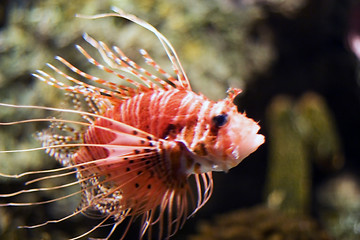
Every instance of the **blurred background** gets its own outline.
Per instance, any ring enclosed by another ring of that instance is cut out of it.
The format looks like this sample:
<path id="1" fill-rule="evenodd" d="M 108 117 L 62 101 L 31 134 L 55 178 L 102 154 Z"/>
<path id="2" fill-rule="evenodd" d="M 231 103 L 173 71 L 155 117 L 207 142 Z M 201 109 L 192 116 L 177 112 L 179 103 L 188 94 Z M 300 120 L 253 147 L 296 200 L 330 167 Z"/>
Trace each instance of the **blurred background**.
<path id="1" fill-rule="evenodd" d="M 211 199 L 173 238 L 194 240 L 207 239 L 275 240 L 290 239 L 328 239 L 351 240 L 360 239 L 360 153 L 360 85 L 359 72 L 360 50 L 360 1 L 354 0 L 181 0 L 76 0 L 68 1 L 46 0 L 1 0 L 0 5 L 0 102 L 46 106 L 64 106 L 63 93 L 31 77 L 36 69 L 46 69 L 45 63 L 57 64 L 53 56 L 60 55 L 87 73 L 101 74 L 79 55 L 74 46 L 78 44 L 90 48 L 81 37 L 84 32 L 111 45 L 118 45 L 130 58 L 139 59 L 138 49 L 145 48 L 164 69 L 172 70 L 157 39 L 140 27 L 120 19 L 110 18 L 90 20 L 73 17 L 78 13 L 88 15 L 110 12 L 110 6 L 117 6 L 151 23 L 167 37 L 176 49 L 195 92 L 200 92 L 214 100 L 224 98 L 229 87 L 243 88 L 244 92 L 235 99 L 239 110 L 259 122 L 262 134 L 266 135 L 266 143 L 236 167 L 227 173 L 214 173 L 215 190 Z M 22 208 L 0 208 L 0 239 L 64 239 L 76 236 L 98 222 L 81 217 L 35 229 L 16 229 L 18 225 L 37 224 L 70 213 L 78 206 L 80 199 L 71 199 L 62 203 Z M 0 172 L 13 173 L 57 167 L 56 162 L 40 151 L 0 155 Z M 0 127 L 0 150 L 32 148 L 41 145 L 34 138 L 34 133 L 46 128 L 46 124 L 30 124 Z M 0 107 L 0 122 L 4 122 L 50 116 L 49 112 Z M 7 193 L 21 189 L 25 179 L 13 180 L 0 177 L 0 193 Z M 29 194 L 9 200 L 14 201 L 33 201 L 46 200 L 65 193 L 61 192 Z M 128 239 L 136 239 L 138 228 L 134 227 Z M 98 236 L 106 236 L 107 229 L 100 229 Z"/>

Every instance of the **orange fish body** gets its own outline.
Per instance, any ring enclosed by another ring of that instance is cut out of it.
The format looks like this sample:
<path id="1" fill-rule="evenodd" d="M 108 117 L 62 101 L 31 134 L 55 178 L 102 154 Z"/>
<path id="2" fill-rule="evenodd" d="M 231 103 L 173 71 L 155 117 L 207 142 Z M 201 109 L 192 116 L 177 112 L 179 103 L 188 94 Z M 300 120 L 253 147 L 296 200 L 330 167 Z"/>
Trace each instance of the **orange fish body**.
<path id="1" fill-rule="evenodd" d="M 70 86 L 39 70 L 34 76 L 53 86 L 66 91 L 88 103 L 88 109 L 83 110 L 78 103 L 73 110 L 42 108 L 55 111 L 76 113 L 89 122 L 54 119 L 46 119 L 54 124 L 53 129 L 39 133 L 39 138 L 43 143 L 43 148 L 64 165 L 64 169 L 74 168 L 81 188 L 82 201 L 79 209 L 73 215 L 95 209 L 104 216 L 104 220 L 94 228 L 75 239 L 88 235 L 110 218 L 114 218 L 114 227 L 106 238 L 110 237 L 118 225 L 126 218 L 130 219 L 128 226 L 122 236 L 124 238 L 134 218 L 141 218 L 140 239 L 146 234 L 151 238 L 153 225 L 159 228 L 158 239 L 169 238 L 182 226 L 188 217 L 204 205 L 211 195 L 213 183 L 211 171 L 227 171 L 238 164 L 264 142 L 264 137 L 258 133 L 260 128 L 255 121 L 238 112 L 233 100 L 241 91 L 237 89 L 230 89 L 227 98 L 216 102 L 193 92 L 176 54 L 168 40 L 151 25 L 116 8 L 115 13 L 95 16 L 91 18 L 114 16 L 128 19 L 153 32 L 159 39 L 173 65 L 176 79 L 159 67 L 145 51 L 140 50 L 147 64 L 153 67 L 164 79 L 150 73 L 125 56 L 119 48 L 115 47 L 111 50 L 104 43 L 96 41 L 87 35 L 83 37 L 88 43 L 97 49 L 108 66 L 104 66 L 93 58 L 81 47 L 77 46 L 78 50 L 86 57 L 91 64 L 132 84 L 133 88 L 118 85 L 82 72 L 60 57 L 56 58 L 77 74 L 97 83 L 100 87 L 88 84 L 69 76 L 49 63 L 48 67 L 75 84 Z M 74 123 L 87 128 L 81 132 L 64 127 L 65 123 Z M 189 185 L 190 177 L 194 177 L 196 192 Z M 121 75 L 121 71 L 133 74 L 134 79 Z M 8 203 L 0 206 L 12 206 L 17 204 Z M 59 137 L 59 129 L 64 135 Z M 8 193 L 0 197 L 9 197 Z"/>

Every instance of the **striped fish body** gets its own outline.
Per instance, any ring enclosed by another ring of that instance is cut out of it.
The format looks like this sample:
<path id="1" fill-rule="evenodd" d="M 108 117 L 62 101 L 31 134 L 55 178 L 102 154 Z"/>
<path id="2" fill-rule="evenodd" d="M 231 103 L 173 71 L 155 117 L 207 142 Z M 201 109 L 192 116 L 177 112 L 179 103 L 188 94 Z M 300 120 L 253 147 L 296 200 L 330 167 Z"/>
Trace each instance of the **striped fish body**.
<path id="1" fill-rule="evenodd" d="M 195 160 L 189 152 L 189 146 L 193 144 L 195 129 L 205 127 L 199 125 L 202 114 L 209 112 L 214 103 L 204 97 L 191 91 L 174 89 L 169 91 L 159 90 L 140 94 L 114 105 L 114 107 L 105 112 L 104 116 L 126 124 L 155 136 L 145 138 L 137 137 L 138 133 L 134 130 L 129 138 L 117 134 L 118 131 L 123 132 L 121 128 L 107 120 L 99 119 L 87 131 L 84 136 L 84 144 L 121 145 L 130 145 L 113 154 L 107 147 L 83 147 L 74 155 L 73 160 L 75 165 L 101 159 L 93 168 L 87 168 L 82 177 L 107 173 L 107 177 L 113 185 L 121 186 L 121 194 L 124 199 L 132 199 L 131 203 L 126 204 L 128 208 L 138 209 L 140 207 L 132 205 L 134 202 L 141 203 L 142 209 L 149 210 L 160 204 L 163 196 L 169 188 L 180 191 L 184 188 L 188 177 L 194 169 Z M 156 189 L 158 199 L 153 195 L 147 194 Z M 93 126 L 99 126 L 107 129 L 98 128 Z M 158 141 L 163 138 L 166 142 Z M 148 201 L 151 195 L 152 201 Z M 124 158 L 124 154 L 129 155 Z"/>
<path id="2" fill-rule="evenodd" d="M 170 140 L 174 140 L 182 130 L 187 132 L 181 136 L 188 135 L 193 135 L 195 125 L 198 123 L 200 107 L 205 101 L 210 102 L 206 98 L 191 91 L 174 89 L 166 91 L 162 90 L 139 94 L 128 100 L 122 102 L 118 105 L 114 107 L 114 118 L 118 121 L 122 122 L 149 133 L 159 138 Z M 180 140 L 186 140 L 186 143 L 191 144 L 190 138 Z"/>

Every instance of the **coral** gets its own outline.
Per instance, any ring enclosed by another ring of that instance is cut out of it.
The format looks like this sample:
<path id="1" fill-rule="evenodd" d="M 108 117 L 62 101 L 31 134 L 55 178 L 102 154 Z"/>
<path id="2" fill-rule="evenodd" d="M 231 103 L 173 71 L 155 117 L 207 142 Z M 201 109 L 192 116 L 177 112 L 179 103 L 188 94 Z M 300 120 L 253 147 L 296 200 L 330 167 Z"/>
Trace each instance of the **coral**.
<path id="1" fill-rule="evenodd" d="M 268 109 L 267 114 L 269 121 L 269 137 L 268 139 L 270 147 L 269 156 L 269 164 L 267 188 L 269 204 L 292 214 L 309 214 L 310 208 L 310 193 L 312 185 L 311 178 L 311 171 L 313 162 L 321 168 L 327 170 L 339 170 L 343 165 L 344 161 L 337 131 L 333 122 L 333 118 L 324 100 L 317 94 L 310 92 L 305 94 L 297 101 L 292 100 L 288 97 L 284 96 L 279 96 L 274 99 Z"/>
<path id="2" fill-rule="evenodd" d="M 292 217 L 271 209 L 261 206 L 251 208 L 238 210 L 215 217 L 213 221 L 203 221 L 198 226 L 199 233 L 188 238 L 190 240 L 257 240 L 285 240 L 289 239 L 298 240 L 329 240 L 331 239 L 325 231 L 321 229 L 318 223 L 309 218 L 297 216 Z"/>
<path id="3" fill-rule="evenodd" d="M 359 239 L 360 235 L 360 189 L 359 178 L 350 174 L 343 174 L 328 181 L 321 186 L 317 197 L 319 200 L 320 218 L 328 232 L 336 239 L 341 240 L 352 240 Z"/>
<path id="4" fill-rule="evenodd" d="M 301 132 L 298 125 L 297 116 L 294 112 L 292 101 L 284 96 L 280 96 L 274 99 L 267 112 L 269 120 L 270 129 L 268 138 L 270 150 L 269 151 L 269 163 L 267 187 L 269 195 L 269 200 L 271 205 L 276 205 L 280 204 L 279 208 L 294 213 L 300 213 L 304 214 L 309 208 L 310 188 L 310 164 L 307 152 L 303 143 Z"/>

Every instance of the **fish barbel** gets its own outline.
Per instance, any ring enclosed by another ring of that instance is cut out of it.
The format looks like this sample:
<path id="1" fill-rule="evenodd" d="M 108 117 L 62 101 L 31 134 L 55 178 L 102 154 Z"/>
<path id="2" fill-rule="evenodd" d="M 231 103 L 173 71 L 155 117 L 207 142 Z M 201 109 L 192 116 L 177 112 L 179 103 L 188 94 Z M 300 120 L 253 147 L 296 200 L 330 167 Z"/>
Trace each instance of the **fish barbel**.
<path id="1" fill-rule="evenodd" d="M 104 43 L 84 34 L 84 40 L 97 50 L 105 64 L 94 59 L 82 46 L 76 46 L 77 50 L 94 66 L 127 82 L 129 85 L 118 84 L 83 72 L 61 57 L 55 57 L 73 72 L 91 83 L 86 83 L 68 75 L 52 64 L 46 64 L 55 73 L 71 82 L 67 84 L 46 72 L 39 70 L 33 75 L 40 80 L 66 92 L 73 97 L 73 109 L 65 109 L 37 106 L 22 106 L 0 103 L 2 107 L 41 109 L 56 112 L 74 114 L 82 117 L 82 121 L 58 118 L 42 119 L 30 119 L 16 122 L 0 123 L 0 126 L 42 121 L 51 123 L 50 128 L 38 133 L 37 137 L 42 143 L 42 147 L 35 149 L 1 151 L 2 153 L 38 150 L 42 149 L 62 164 L 63 168 L 24 173 L 17 175 L 0 174 L 3 177 L 19 178 L 23 176 L 42 173 L 55 174 L 33 180 L 27 184 L 75 174 L 77 180 L 73 183 L 47 188 L 35 188 L 12 193 L 1 194 L 0 198 L 6 198 L 30 192 L 55 190 L 77 184 L 81 185 L 81 190 L 65 196 L 42 202 L 16 203 L 4 203 L 0 206 L 25 206 L 51 203 L 76 195 L 81 195 L 81 203 L 77 210 L 69 216 L 56 220 L 50 220 L 41 224 L 23 227 L 32 228 L 63 221 L 79 214 L 95 210 L 104 218 L 88 231 L 72 239 L 78 239 L 88 235 L 111 220 L 113 227 L 104 239 L 109 239 L 119 225 L 127 219 L 127 225 L 120 238 L 124 238 L 135 219 L 140 219 L 141 225 L 139 235 L 140 240 L 146 235 L 150 240 L 154 236 L 152 228 L 156 226 L 158 239 L 167 239 L 176 233 L 183 225 L 187 218 L 199 210 L 210 198 L 213 188 L 212 171 L 226 171 L 236 166 L 264 142 L 264 136 L 258 133 L 260 127 L 255 121 L 238 112 L 233 100 L 240 93 L 241 89 L 229 89 L 227 98 L 217 101 L 211 101 L 201 94 L 193 92 L 185 72 L 172 45 L 161 33 L 148 23 L 117 8 L 113 8 L 113 13 L 81 17 L 94 19 L 113 16 L 127 19 L 151 31 L 159 40 L 172 64 L 175 77 L 163 70 L 144 49 L 139 50 L 146 63 L 158 73 L 153 74 L 130 59 L 117 46 L 110 48 Z M 192 189 L 189 180 L 194 179 L 196 189 Z M 70 124 L 80 126 L 82 130 L 71 128 Z"/>

